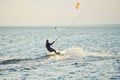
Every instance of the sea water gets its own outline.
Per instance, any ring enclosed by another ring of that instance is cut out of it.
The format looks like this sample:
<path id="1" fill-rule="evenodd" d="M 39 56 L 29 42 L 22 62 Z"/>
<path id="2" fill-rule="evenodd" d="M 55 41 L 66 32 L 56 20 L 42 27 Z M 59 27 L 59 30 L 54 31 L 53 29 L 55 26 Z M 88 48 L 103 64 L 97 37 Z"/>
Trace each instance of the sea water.
<path id="1" fill-rule="evenodd" d="M 81 27 L 73 27 L 75 26 L 69 27 L 18 27 L 0 27 L 0 80 L 120 80 L 120 25 L 115 26 L 113 25 L 109 25 L 103 26 L 105 25 L 98 25 L 100 26 L 95 26 L 91 27 L 87 26 Z M 51 42 L 55 40 L 57 41 L 51 46 L 63 55 L 47 56 L 45 56 L 49 54 L 45 46 L 46 40 L 47 38 Z"/>

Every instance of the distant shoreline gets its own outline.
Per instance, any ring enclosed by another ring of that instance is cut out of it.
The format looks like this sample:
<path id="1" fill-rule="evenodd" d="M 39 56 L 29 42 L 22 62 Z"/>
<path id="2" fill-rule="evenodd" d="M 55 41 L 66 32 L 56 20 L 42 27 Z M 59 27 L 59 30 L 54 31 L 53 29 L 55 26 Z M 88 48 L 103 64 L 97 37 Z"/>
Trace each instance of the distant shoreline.
<path id="1" fill-rule="evenodd" d="M 41 27 L 45 28 L 49 28 L 47 27 L 52 28 L 58 28 L 67 27 L 65 28 L 70 27 L 120 27 L 120 24 L 102 24 L 98 25 L 73 25 L 65 26 L 67 25 L 63 26 L 0 26 L 0 28 L 6 27 L 7 28 L 15 28 L 13 27 L 17 28 L 15 27 L 20 28 L 40 28 L 38 27 L 43 28 Z"/>

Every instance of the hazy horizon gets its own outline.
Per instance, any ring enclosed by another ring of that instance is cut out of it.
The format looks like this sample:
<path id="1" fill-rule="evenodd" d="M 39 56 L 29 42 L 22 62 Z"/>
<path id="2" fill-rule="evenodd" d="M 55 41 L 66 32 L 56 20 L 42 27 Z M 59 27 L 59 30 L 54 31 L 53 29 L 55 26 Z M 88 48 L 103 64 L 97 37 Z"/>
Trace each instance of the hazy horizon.
<path id="1" fill-rule="evenodd" d="M 37 27 L 35 28 L 40 27 L 47 27 L 45 28 L 49 27 L 54 28 L 58 28 L 67 27 L 65 28 L 70 27 L 120 27 L 120 24 L 95 24 L 93 25 L 71 25 L 67 26 L 69 25 L 65 25 L 53 26 L 44 26 L 46 25 L 42 26 L 18 26 L 20 25 L 16 26 L 0 26 L 1 28 L 4 27 L 8 28 L 9 27 L 14 27 L 12 28 L 17 27 L 23 27 L 23 28 L 27 27 L 25 28 L 30 27 L 32 28 Z"/>

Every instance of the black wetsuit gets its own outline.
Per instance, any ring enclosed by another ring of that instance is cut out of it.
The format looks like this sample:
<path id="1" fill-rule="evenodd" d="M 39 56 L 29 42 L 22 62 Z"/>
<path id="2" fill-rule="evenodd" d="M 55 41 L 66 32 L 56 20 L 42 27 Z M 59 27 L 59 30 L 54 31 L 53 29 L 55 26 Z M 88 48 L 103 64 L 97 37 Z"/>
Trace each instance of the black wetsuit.
<path id="1" fill-rule="evenodd" d="M 51 49 L 51 45 L 56 41 L 54 41 L 51 43 L 50 44 L 48 40 L 46 40 L 46 47 L 49 52 L 55 52 L 57 54 L 56 50 L 52 48 Z"/>

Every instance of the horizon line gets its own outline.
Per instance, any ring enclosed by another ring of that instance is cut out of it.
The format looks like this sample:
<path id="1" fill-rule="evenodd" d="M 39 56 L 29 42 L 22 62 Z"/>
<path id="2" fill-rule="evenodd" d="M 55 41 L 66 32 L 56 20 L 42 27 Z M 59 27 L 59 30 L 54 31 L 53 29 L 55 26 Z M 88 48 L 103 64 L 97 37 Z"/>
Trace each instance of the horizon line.
<path id="1" fill-rule="evenodd" d="M 90 27 L 93 27 L 98 26 L 96 27 L 100 26 L 111 25 L 120 25 L 120 24 L 82 24 L 80 25 L 0 25 L 0 27 L 83 27 L 81 26 L 86 27 L 84 26 L 88 27 L 86 26 Z"/>

